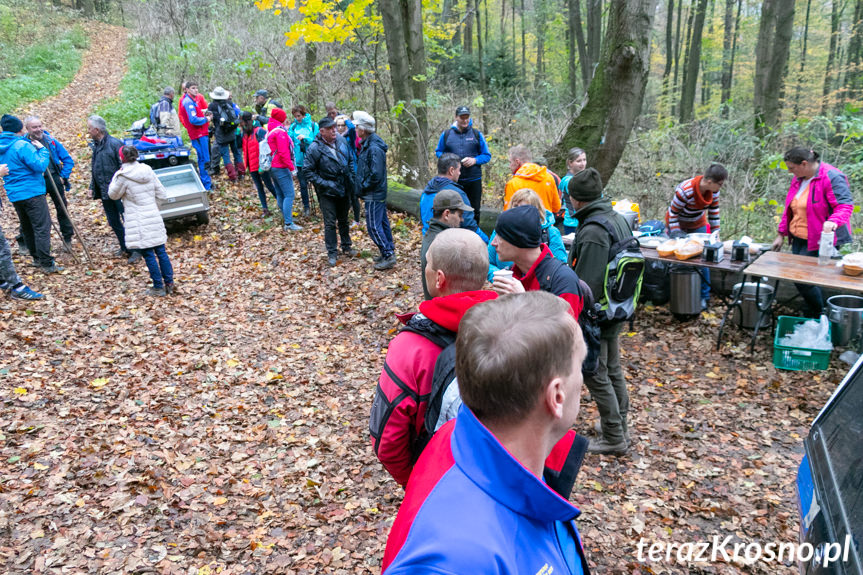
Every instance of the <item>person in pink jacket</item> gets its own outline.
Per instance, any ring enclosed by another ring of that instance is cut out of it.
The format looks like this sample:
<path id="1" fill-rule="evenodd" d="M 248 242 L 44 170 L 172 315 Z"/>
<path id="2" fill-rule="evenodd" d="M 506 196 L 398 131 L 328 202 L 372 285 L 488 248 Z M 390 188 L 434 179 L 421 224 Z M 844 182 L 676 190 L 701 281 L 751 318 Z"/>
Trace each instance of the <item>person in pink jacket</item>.
<path id="1" fill-rule="evenodd" d="M 849 222 L 854 207 L 847 177 L 838 169 L 820 160 L 819 154 L 808 148 L 796 147 L 785 153 L 784 158 L 788 171 L 794 176 L 785 201 L 785 208 L 778 227 L 778 235 L 772 245 L 773 251 L 779 251 L 788 236 L 793 253 L 817 257 L 821 232 L 835 232 L 834 245 L 839 246 L 852 240 Z M 823 299 L 819 286 L 795 284 L 806 304 L 805 314 L 809 317 L 820 317 L 823 307 Z"/>
<path id="2" fill-rule="evenodd" d="M 285 126 L 287 115 L 285 111 L 278 108 L 274 108 L 269 119 L 267 141 L 272 154 L 272 178 L 276 193 L 276 201 L 283 214 L 285 231 L 297 231 L 303 229 L 293 222 L 293 216 L 294 186 L 293 181 L 297 174 L 294 158 L 293 143 Z"/>

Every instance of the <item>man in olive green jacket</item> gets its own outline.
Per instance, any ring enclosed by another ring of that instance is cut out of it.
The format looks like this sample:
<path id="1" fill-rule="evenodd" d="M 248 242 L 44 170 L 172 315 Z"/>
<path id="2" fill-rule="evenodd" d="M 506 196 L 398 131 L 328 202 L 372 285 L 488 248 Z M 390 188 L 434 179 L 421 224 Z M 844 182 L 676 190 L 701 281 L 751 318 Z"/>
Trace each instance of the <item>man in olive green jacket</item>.
<path id="1" fill-rule="evenodd" d="M 633 235 L 625 218 L 613 210 L 610 200 L 602 196 L 603 185 L 599 173 L 591 167 L 580 172 L 571 178 L 568 187 L 579 223 L 569 256 L 570 264 L 580 278 L 589 285 L 597 301 L 603 296 L 606 269 L 613 240 L 606 228 L 596 222 L 603 218 L 611 225 L 621 240 Z M 601 347 L 598 371 L 594 376 L 583 379 L 597 405 L 600 416 L 601 432 L 599 437 L 590 441 L 588 452 L 622 455 L 627 452 L 629 441 L 627 415 L 629 408 L 629 398 L 624 375 L 620 364 L 619 339 L 623 321 L 608 325 L 601 325 Z"/>

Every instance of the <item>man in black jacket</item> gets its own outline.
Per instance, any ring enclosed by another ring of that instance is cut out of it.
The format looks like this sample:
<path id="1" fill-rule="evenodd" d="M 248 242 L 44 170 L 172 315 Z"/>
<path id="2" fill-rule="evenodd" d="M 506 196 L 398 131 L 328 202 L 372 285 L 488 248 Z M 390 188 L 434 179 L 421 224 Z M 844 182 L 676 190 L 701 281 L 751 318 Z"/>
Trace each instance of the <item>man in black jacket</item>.
<path id="1" fill-rule="evenodd" d="M 92 140 L 91 146 L 92 150 L 90 191 L 94 200 L 101 200 L 108 222 L 118 240 L 119 248 L 115 255 L 119 257 L 128 257 L 128 263 L 135 263 L 143 257 L 138 251 L 132 252 L 126 248 L 124 237 L 123 216 L 123 205 L 121 201 L 111 199 L 108 194 L 108 189 L 114 175 L 121 167 L 121 161 L 119 157 L 119 151 L 122 146 L 122 142 L 108 133 L 106 122 L 101 116 L 93 115 L 88 118 L 88 131 Z"/>
<path id="2" fill-rule="evenodd" d="M 375 119 L 365 111 L 354 111 L 353 118 L 358 136 L 361 140 L 358 158 L 358 179 L 359 197 L 365 201 L 367 230 L 372 240 L 381 252 L 379 258 L 375 258 L 374 270 L 385 270 L 394 267 L 396 262 L 394 243 L 386 210 L 387 180 L 386 160 L 387 146 L 375 132 Z"/>
<path id="3" fill-rule="evenodd" d="M 358 252 L 352 248 L 348 219 L 351 191 L 354 185 L 353 160 L 346 141 L 336 133 L 334 120 L 328 116 L 319 121 L 319 133 L 306 151 L 302 168 L 308 181 L 314 184 L 324 221 L 324 235 L 328 258 L 328 263 L 331 267 L 336 265 L 338 257 L 338 243 L 335 230 L 337 225 L 343 253 L 350 257 L 356 256 Z"/>

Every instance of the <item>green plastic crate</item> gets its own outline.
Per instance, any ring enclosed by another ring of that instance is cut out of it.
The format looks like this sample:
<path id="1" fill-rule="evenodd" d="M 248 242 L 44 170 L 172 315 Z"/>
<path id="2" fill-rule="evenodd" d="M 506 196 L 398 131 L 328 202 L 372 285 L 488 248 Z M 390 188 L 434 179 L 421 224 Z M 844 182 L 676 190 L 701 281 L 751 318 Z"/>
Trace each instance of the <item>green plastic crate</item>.
<path id="1" fill-rule="evenodd" d="M 779 340 L 794 330 L 797 324 L 807 321 L 809 319 L 790 316 L 779 316 L 775 333 L 773 363 L 776 368 L 788 370 L 823 370 L 829 367 L 831 350 L 814 349 L 780 345 Z"/>

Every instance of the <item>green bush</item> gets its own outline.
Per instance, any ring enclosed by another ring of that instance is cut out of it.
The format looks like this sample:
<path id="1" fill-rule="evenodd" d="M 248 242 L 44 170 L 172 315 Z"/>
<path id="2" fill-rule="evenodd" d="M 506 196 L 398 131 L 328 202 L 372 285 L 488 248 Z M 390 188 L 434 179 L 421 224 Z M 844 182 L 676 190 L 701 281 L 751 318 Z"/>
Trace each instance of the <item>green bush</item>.
<path id="1" fill-rule="evenodd" d="M 41 100 L 57 93 L 71 81 L 81 66 L 81 51 L 87 47 L 88 39 L 84 30 L 77 26 L 45 41 L 28 46 L 11 45 L 6 47 L 3 55 L 7 77 L 0 79 L 0 100 L 3 104 L 3 111 L 15 111 L 29 102 Z M 4 13 L 0 13 L 0 30 L 3 26 Z"/>

